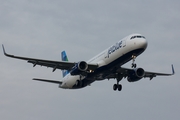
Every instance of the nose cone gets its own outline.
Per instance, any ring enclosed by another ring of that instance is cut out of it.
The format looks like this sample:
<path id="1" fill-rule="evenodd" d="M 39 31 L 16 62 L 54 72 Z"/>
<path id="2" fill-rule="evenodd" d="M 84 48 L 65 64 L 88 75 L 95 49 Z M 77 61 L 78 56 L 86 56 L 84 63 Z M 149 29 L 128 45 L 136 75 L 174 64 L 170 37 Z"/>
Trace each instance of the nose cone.
<path id="1" fill-rule="evenodd" d="M 144 51 L 147 47 L 148 43 L 145 37 L 140 34 L 132 34 L 134 35 L 130 35 L 129 44 L 132 48 L 133 49 L 135 50 L 140 49 Z"/>
<path id="2" fill-rule="evenodd" d="M 134 44 L 137 48 L 144 49 L 144 51 L 147 47 L 148 43 L 146 39 L 144 38 L 138 38 L 134 40 Z"/>
<path id="3" fill-rule="evenodd" d="M 141 47 L 142 48 L 146 49 L 148 44 L 147 40 L 145 39 L 141 39 L 140 41 L 139 39 L 139 44 Z"/>

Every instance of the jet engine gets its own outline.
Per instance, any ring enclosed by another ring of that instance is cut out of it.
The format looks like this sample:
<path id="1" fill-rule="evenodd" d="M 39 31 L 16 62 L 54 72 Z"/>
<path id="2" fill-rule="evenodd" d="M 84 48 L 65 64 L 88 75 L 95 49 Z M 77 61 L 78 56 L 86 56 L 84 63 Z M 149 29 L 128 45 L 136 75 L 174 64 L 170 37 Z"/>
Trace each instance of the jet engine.
<path id="1" fill-rule="evenodd" d="M 137 68 L 135 69 L 129 73 L 129 75 L 127 79 L 129 82 L 135 82 L 143 78 L 145 74 L 145 72 L 143 68 Z"/>
<path id="2" fill-rule="evenodd" d="M 87 72 L 85 71 L 88 69 L 88 65 L 85 61 L 81 61 L 75 64 L 75 65 L 70 72 L 71 75 L 79 75 Z"/>

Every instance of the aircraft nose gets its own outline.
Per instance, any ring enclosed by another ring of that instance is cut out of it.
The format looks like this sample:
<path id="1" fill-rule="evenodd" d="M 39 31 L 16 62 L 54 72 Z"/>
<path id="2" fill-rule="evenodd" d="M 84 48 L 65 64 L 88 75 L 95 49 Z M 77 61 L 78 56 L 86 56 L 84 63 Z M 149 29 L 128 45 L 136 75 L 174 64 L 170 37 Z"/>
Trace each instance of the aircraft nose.
<path id="1" fill-rule="evenodd" d="M 139 39 L 139 43 L 140 47 L 146 49 L 148 44 L 147 40 L 145 38 L 140 40 Z"/>
<path id="2" fill-rule="evenodd" d="M 130 44 L 132 45 L 133 44 L 135 49 L 144 49 L 145 51 L 146 47 L 147 49 L 148 43 L 145 37 L 139 36 L 136 37 L 136 35 L 134 39 L 130 39 Z"/>

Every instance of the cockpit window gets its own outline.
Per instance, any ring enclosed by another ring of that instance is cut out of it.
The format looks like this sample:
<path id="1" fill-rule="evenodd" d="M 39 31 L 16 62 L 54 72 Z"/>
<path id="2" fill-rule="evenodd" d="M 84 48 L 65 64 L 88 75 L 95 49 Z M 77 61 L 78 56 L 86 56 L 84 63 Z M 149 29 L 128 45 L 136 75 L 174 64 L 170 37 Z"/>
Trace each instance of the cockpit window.
<path id="1" fill-rule="evenodd" d="M 143 36 L 133 36 L 129 39 L 140 38 L 144 38 L 145 40 L 145 37 Z"/>

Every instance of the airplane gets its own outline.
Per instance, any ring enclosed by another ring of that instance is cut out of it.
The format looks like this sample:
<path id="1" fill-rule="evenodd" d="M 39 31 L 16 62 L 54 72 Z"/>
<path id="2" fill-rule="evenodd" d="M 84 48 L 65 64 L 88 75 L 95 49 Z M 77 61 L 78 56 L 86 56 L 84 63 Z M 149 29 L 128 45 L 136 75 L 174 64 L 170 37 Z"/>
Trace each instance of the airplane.
<path id="1" fill-rule="evenodd" d="M 45 79 L 33 78 L 33 80 L 54 83 L 59 85 L 59 88 L 68 89 L 78 89 L 83 88 L 90 85 L 94 82 L 103 80 L 108 79 L 116 79 L 117 83 L 113 85 L 113 90 L 116 91 L 116 90 L 121 91 L 122 89 L 122 85 L 118 83 L 124 78 L 127 78 L 128 83 L 129 82 L 135 82 L 140 80 L 143 78 L 147 78 L 151 79 L 157 76 L 167 76 L 174 75 L 175 73 L 173 65 L 171 66 L 172 70 L 171 74 L 164 73 L 150 72 L 146 71 L 142 68 L 137 68 L 137 66 L 135 62 L 136 57 L 137 57 L 146 50 L 148 43 L 146 39 L 143 35 L 139 34 L 131 34 L 117 42 L 91 59 L 87 61 L 71 62 L 68 61 L 68 58 L 65 51 L 61 52 L 62 61 L 58 61 L 39 59 L 24 57 L 17 56 L 9 54 L 7 54 L 5 50 L 4 45 L 2 45 L 4 54 L 5 56 L 18 59 L 25 60 L 29 63 L 32 63 L 34 68 L 37 65 L 44 66 L 52 68 L 52 72 L 53 72 L 57 69 L 61 69 L 63 77 L 61 81 L 55 80 L 49 80 Z M 125 68 L 121 66 L 132 60 L 132 64 L 131 68 Z"/>

